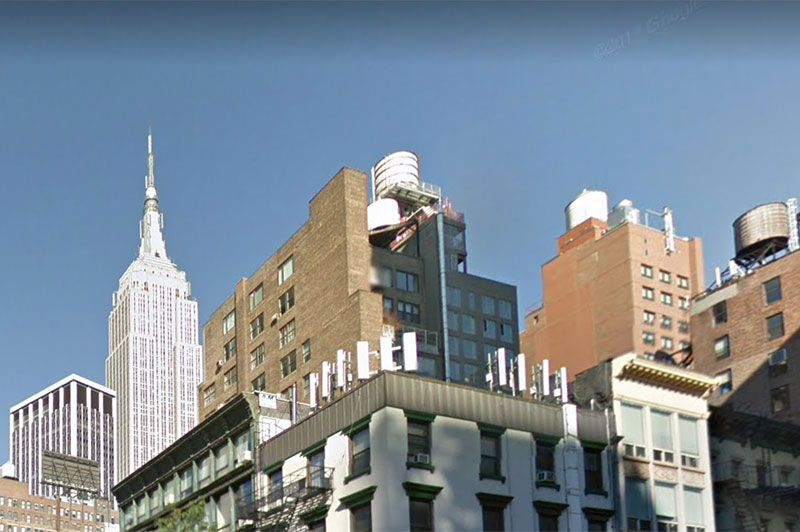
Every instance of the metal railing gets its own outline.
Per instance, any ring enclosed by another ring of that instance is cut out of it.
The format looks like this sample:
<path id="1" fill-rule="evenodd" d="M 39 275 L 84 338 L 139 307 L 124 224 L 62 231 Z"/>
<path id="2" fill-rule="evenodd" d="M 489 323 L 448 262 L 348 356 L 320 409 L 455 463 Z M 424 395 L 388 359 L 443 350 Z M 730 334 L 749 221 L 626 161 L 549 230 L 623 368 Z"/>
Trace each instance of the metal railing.
<path id="1" fill-rule="evenodd" d="M 781 473 L 787 469 L 780 466 L 775 466 L 771 467 L 767 466 L 745 464 L 741 462 L 733 461 L 717 463 L 712 465 L 712 477 L 715 482 L 735 482 L 739 484 L 742 489 L 756 489 L 776 487 L 794 487 L 800 489 L 796 482 L 781 481 Z"/>

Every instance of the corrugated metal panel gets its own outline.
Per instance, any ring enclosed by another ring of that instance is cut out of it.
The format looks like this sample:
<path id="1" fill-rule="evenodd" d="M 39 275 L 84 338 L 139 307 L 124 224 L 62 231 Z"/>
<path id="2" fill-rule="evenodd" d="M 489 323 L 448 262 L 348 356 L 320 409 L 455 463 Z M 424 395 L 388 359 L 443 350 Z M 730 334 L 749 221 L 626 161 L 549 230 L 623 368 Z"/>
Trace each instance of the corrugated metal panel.
<path id="1" fill-rule="evenodd" d="M 579 439 L 586 441 L 601 442 L 607 443 L 607 439 L 606 418 L 604 412 L 585 410 L 578 410 L 578 433 Z"/>
<path id="2" fill-rule="evenodd" d="M 269 440 L 261 449 L 262 466 L 267 466 L 290 457 L 318 442 L 346 428 L 366 416 L 387 406 L 502 426 L 506 428 L 561 437 L 563 433 L 562 412 L 560 406 L 534 402 L 464 386 L 454 385 L 406 374 L 388 372 L 379 375 L 295 426 Z M 604 418 L 601 413 L 579 411 L 579 431 L 592 441 L 606 441 Z"/>

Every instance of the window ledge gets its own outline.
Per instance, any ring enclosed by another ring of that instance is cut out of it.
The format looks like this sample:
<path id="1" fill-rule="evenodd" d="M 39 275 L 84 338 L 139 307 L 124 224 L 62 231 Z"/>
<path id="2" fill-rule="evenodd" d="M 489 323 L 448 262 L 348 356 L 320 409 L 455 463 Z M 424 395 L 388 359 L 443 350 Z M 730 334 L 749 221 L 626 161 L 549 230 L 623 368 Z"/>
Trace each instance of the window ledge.
<path id="1" fill-rule="evenodd" d="M 367 475 L 371 474 L 371 467 L 368 467 L 360 471 L 352 473 L 352 474 L 345 477 L 344 482 L 346 484 L 355 479 L 361 476 Z"/>
<path id="2" fill-rule="evenodd" d="M 406 466 L 407 469 L 412 469 L 412 468 L 428 470 L 432 473 L 435 471 L 435 467 L 431 464 L 427 464 L 407 461 Z"/>
<path id="3" fill-rule="evenodd" d="M 586 488 L 585 491 L 585 495 L 598 495 L 604 497 L 608 497 L 608 492 L 605 490 L 597 488 Z"/>
<path id="4" fill-rule="evenodd" d="M 657 460 L 654 459 L 653 462 L 654 465 L 664 467 L 675 469 L 678 469 L 679 467 L 678 463 L 674 462 L 670 462 Z"/>
<path id="5" fill-rule="evenodd" d="M 560 491 L 560 486 L 558 483 L 551 481 L 537 481 L 535 484 L 536 488 L 548 488 L 553 489 L 557 491 Z"/>
<path id="6" fill-rule="evenodd" d="M 648 465 L 651 461 L 648 458 L 644 457 L 639 457 L 627 455 L 622 454 L 622 459 L 626 460 L 643 463 L 648 463 Z"/>
<path id="7" fill-rule="evenodd" d="M 502 482 L 500 483 L 505 483 L 506 479 L 506 477 L 501 475 L 487 474 L 481 473 L 479 475 L 480 480 L 488 479 L 489 480 L 496 480 Z"/>

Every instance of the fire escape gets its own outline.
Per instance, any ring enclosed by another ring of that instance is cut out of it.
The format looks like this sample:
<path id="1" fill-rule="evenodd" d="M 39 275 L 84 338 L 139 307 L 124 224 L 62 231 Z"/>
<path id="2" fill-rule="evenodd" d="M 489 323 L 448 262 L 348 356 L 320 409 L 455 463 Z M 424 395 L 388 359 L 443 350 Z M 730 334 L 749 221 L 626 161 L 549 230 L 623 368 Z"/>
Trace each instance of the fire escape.
<path id="1" fill-rule="evenodd" d="M 271 532 L 284 532 L 307 529 L 304 517 L 311 515 L 316 511 L 326 511 L 331 499 L 333 468 L 328 468 L 308 465 L 284 477 L 280 484 L 259 489 L 251 496 L 237 501 L 237 530 L 253 530 Z"/>

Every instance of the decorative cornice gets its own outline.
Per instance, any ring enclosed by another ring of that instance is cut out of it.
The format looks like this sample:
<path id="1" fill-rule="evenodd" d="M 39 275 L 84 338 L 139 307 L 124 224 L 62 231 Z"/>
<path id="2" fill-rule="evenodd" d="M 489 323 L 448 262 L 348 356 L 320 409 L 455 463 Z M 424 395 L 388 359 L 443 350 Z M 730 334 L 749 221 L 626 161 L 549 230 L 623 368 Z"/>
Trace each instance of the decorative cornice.
<path id="1" fill-rule="evenodd" d="M 503 509 L 513 500 L 513 496 L 512 496 L 482 492 L 477 492 L 476 496 L 479 500 L 481 505 L 485 507 L 492 508 Z"/>
<path id="2" fill-rule="evenodd" d="M 340 498 L 339 501 L 348 508 L 356 507 L 372 500 L 374 496 L 377 486 L 370 486 L 354 493 Z"/>
<path id="3" fill-rule="evenodd" d="M 700 397 L 704 396 L 711 392 L 715 386 L 715 380 L 699 373 L 658 362 L 636 357 L 622 367 L 618 377 L 622 379 L 634 380 Z"/>
<path id="4" fill-rule="evenodd" d="M 443 488 L 441 486 L 437 486 L 411 482 L 403 482 L 403 486 L 408 496 L 419 499 L 428 500 L 433 500 Z"/>

